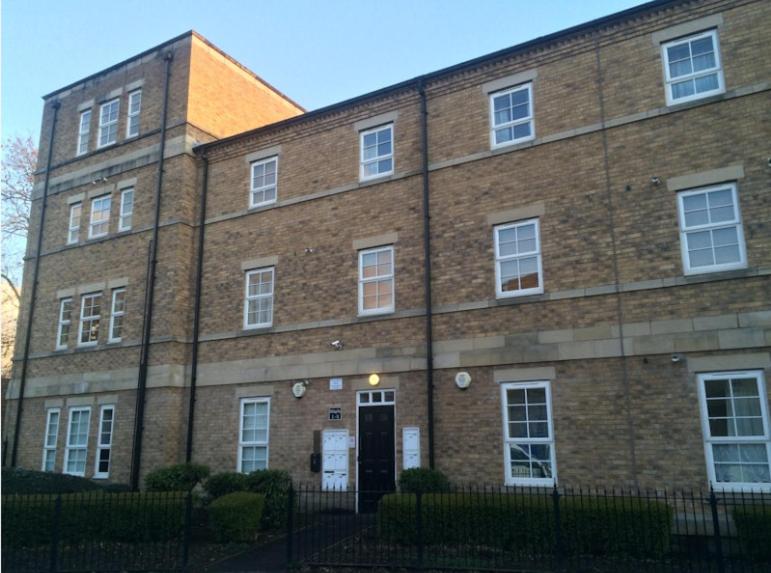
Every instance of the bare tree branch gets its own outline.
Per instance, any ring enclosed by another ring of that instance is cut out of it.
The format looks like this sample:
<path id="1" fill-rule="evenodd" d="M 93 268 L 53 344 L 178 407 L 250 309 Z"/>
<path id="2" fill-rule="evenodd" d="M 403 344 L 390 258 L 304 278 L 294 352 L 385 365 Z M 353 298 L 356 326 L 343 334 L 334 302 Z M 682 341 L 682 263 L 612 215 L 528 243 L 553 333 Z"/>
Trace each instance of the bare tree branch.
<path id="1" fill-rule="evenodd" d="M 18 305 L 21 299 L 20 294 L 17 288 L 12 280 L 4 273 L 0 273 L 0 278 L 6 281 L 6 282 L 11 289 L 16 299 Z"/>

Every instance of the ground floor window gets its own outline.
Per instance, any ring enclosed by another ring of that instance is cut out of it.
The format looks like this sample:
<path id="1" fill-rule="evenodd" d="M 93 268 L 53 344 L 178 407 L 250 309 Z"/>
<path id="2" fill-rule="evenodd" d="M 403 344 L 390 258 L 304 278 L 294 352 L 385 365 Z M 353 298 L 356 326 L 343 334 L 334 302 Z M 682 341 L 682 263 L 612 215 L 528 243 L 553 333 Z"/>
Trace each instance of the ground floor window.
<path id="1" fill-rule="evenodd" d="M 505 476 L 507 485 L 552 485 L 556 476 L 554 444 L 551 410 L 550 386 L 548 381 L 536 381 L 538 382 L 504 383 L 501 388 L 502 395 L 504 430 L 504 450 Z"/>
<path id="2" fill-rule="evenodd" d="M 60 414 L 60 408 L 52 408 L 47 410 L 42 467 L 42 471 L 54 472 Z"/>
<path id="3" fill-rule="evenodd" d="M 111 457 L 111 450 L 113 431 L 115 408 L 113 405 L 106 405 L 101 407 L 100 416 L 99 427 L 97 439 L 96 466 L 94 476 L 96 478 L 108 478 L 109 476 Z"/>
<path id="4" fill-rule="evenodd" d="M 703 431 L 708 474 L 711 484 L 716 487 L 731 489 L 771 489 L 771 470 L 769 464 L 771 457 L 771 437 L 769 430 L 768 401 L 762 371 L 733 372 L 705 373 L 698 376 Z"/>
<path id="5" fill-rule="evenodd" d="M 74 407 L 70 409 L 64 465 L 64 473 L 81 476 L 85 476 L 90 418 L 90 407 Z"/>
<path id="6" fill-rule="evenodd" d="M 246 398 L 241 400 L 240 407 L 240 417 L 238 463 L 238 470 L 245 473 L 268 468 L 269 420 L 270 398 Z"/>

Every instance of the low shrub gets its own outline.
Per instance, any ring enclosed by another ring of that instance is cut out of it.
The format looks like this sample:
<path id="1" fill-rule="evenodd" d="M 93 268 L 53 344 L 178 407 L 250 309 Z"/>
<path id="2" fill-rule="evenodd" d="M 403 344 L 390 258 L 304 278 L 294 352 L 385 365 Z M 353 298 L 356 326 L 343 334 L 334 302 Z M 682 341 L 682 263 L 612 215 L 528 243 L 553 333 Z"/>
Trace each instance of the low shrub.
<path id="1" fill-rule="evenodd" d="M 145 486 L 147 491 L 156 492 L 189 491 L 193 489 L 196 485 L 204 480 L 209 475 L 210 471 L 207 466 L 198 464 L 177 464 L 175 465 L 159 468 L 148 473 L 145 479 Z"/>
<path id="2" fill-rule="evenodd" d="M 554 553 L 555 549 L 554 507 L 550 496 L 441 493 L 421 495 L 421 518 L 424 542 L 428 544 L 479 545 L 534 555 Z M 667 549 L 673 511 L 664 504 L 642 500 L 638 503 L 628 499 L 623 503 L 612 504 L 601 498 L 570 499 L 563 497 L 560 504 L 562 550 L 567 554 L 615 555 L 619 554 L 640 557 L 660 557 Z M 378 508 L 378 524 L 380 535 L 387 541 L 414 545 L 417 538 L 416 494 L 389 494 L 380 500 Z"/>
<path id="3" fill-rule="evenodd" d="M 748 505 L 736 508 L 733 512 L 733 517 L 739 539 L 746 555 L 755 561 L 771 562 L 771 545 L 769 541 L 771 537 L 771 505 L 767 504 L 760 505 Z"/>
<path id="4" fill-rule="evenodd" d="M 288 494 L 292 484 L 290 474 L 283 470 L 258 470 L 247 475 L 247 490 L 256 493 L 262 493 L 265 497 L 265 501 L 262 522 L 263 529 L 277 529 L 285 526 L 287 515 Z"/>
<path id="5" fill-rule="evenodd" d="M 2 482 L 3 494 L 39 494 L 70 493 L 100 490 L 100 485 L 86 478 L 59 473 L 35 471 L 16 468 L 2 468 Z"/>
<path id="6" fill-rule="evenodd" d="M 234 472 L 222 472 L 210 476 L 204 483 L 204 487 L 210 498 L 215 499 L 228 494 L 247 490 L 247 475 L 242 473 Z"/>
<path id="7" fill-rule="evenodd" d="M 253 541 L 259 529 L 263 515 L 265 496 L 261 494 L 241 491 L 223 495 L 214 500 L 208 507 L 209 515 L 209 522 L 218 540 L 222 542 L 243 542 L 247 543 Z"/>
<path id="8" fill-rule="evenodd" d="M 84 540 L 95 540 L 129 542 L 146 541 L 161 541 L 178 538 L 184 528 L 185 498 L 184 493 L 116 493 L 94 492 L 66 494 L 61 495 L 61 509 L 59 513 L 59 539 L 64 542 L 76 542 Z M 3 528 L 3 542 L 16 546 L 27 546 L 49 543 L 56 514 L 56 495 L 3 495 L 2 500 Z"/>
<path id="9" fill-rule="evenodd" d="M 403 493 L 435 493 L 448 492 L 450 489 L 450 483 L 448 478 L 441 471 L 425 468 L 414 468 L 405 470 L 400 474 L 399 481 L 399 490 Z"/>

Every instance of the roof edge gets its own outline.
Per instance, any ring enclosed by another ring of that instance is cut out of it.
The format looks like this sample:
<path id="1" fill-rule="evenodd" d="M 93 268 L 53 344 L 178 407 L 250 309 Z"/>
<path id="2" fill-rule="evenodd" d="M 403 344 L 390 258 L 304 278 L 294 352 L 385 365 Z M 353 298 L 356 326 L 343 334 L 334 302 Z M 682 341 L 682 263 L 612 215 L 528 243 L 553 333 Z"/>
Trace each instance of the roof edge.
<path id="1" fill-rule="evenodd" d="M 653 0 L 639 5 L 542 36 L 447 67 L 420 75 L 407 80 L 313 110 L 306 113 L 194 147 L 194 151 L 199 154 L 214 148 L 273 129 L 278 129 L 318 117 L 342 108 L 403 90 L 420 83 L 433 80 L 492 61 L 498 60 L 526 51 L 543 44 L 604 27 L 614 23 L 627 20 L 639 14 L 653 12 L 660 8 L 688 3 L 693 0 Z"/>

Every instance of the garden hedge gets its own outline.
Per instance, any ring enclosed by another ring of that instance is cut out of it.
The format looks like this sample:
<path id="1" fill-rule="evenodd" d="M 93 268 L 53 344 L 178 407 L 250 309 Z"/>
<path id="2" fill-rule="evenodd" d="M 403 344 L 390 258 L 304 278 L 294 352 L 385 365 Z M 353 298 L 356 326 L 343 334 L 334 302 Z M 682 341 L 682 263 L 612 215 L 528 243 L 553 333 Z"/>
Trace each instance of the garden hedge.
<path id="1" fill-rule="evenodd" d="M 242 542 L 247 543 L 253 541 L 260 527 L 265 500 L 265 495 L 248 492 L 234 492 L 217 498 L 208 507 L 210 524 L 219 541 L 226 542 Z"/>
<path id="2" fill-rule="evenodd" d="M 152 471 L 145 476 L 145 485 L 147 490 L 153 492 L 161 492 L 190 491 L 199 483 L 206 479 L 209 475 L 210 471 L 207 466 L 199 464 L 183 463 L 160 468 Z"/>
<path id="3" fill-rule="evenodd" d="M 236 472 L 222 472 L 210 476 L 204 483 L 204 488 L 212 500 L 228 494 L 241 491 L 246 491 L 247 487 L 247 474 Z"/>
<path id="4" fill-rule="evenodd" d="M 398 479 L 400 493 L 440 493 L 450 491 L 450 483 L 445 474 L 438 470 L 426 468 L 413 468 L 402 471 Z"/>
<path id="5" fill-rule="evenodd" d="M 58 538 L 63 542 L 73 542 L 93 540 L 131 542 L 144 541 L 163 541 L 178 538 L 183 532 L 185 511 L 185 493 L 115 493 L 96 492 L 90 493 L 62 494 Z M 3 530 L 3 543 L 15 546 L 27 546 L 49 543 L 55 516 L 56 495 L 3 495 L 2 500 Z"/>
<path id="6" fill-rule="evenodd" d="M 421 499 L 423 540 L 427 544 L 479 545 L 528 554 L 552 554 L 555 550 L 555 514 L 551 496 L 460 493 L 424 494 Z M 614 502 L 601 498 L 563 498 L 560 503 L 561 539 L 564 554 L 625 555 L 640 557 L 660 557 L 668 549 L 672 512 L 666 504 L 626 499 Z M 413 544 L 417 541 L 416 498 L 415 494 L 388 494 L 380 500 L 378 510 L 378 527 L 381 538 L 388 542 Z"/>
<path id="7" fill-rule="evenodd" d="M 2 468 L 2 484 L 3 494 L 39 494 L 70 493 L 101 490 L 103 488 L 97 483 L 85 478 L 59 473 L 36 471 L 17 468 Z"/>
<path id="8" fill-rule="evenodd" d="M 771 562 L 771 505 L 767 504 L 760 505 L 748 505 L 736 508 L 733 512 L 733 517 L 740 542 L 746 555 L 755 560 L 760 561 Z"/>
<path id="9" fill-rule="evenodd" d="M 265 502 L 261 527 L 265 529 L 278 529 L 286 525 L 288 499 L 289 491 L 292 485 L 291 477 L 287 471 L 266 469 L 267 470 L 258 470 L 247 474 L 247 490 L 254 493 L 259 493 L 265 495 Z"/>

